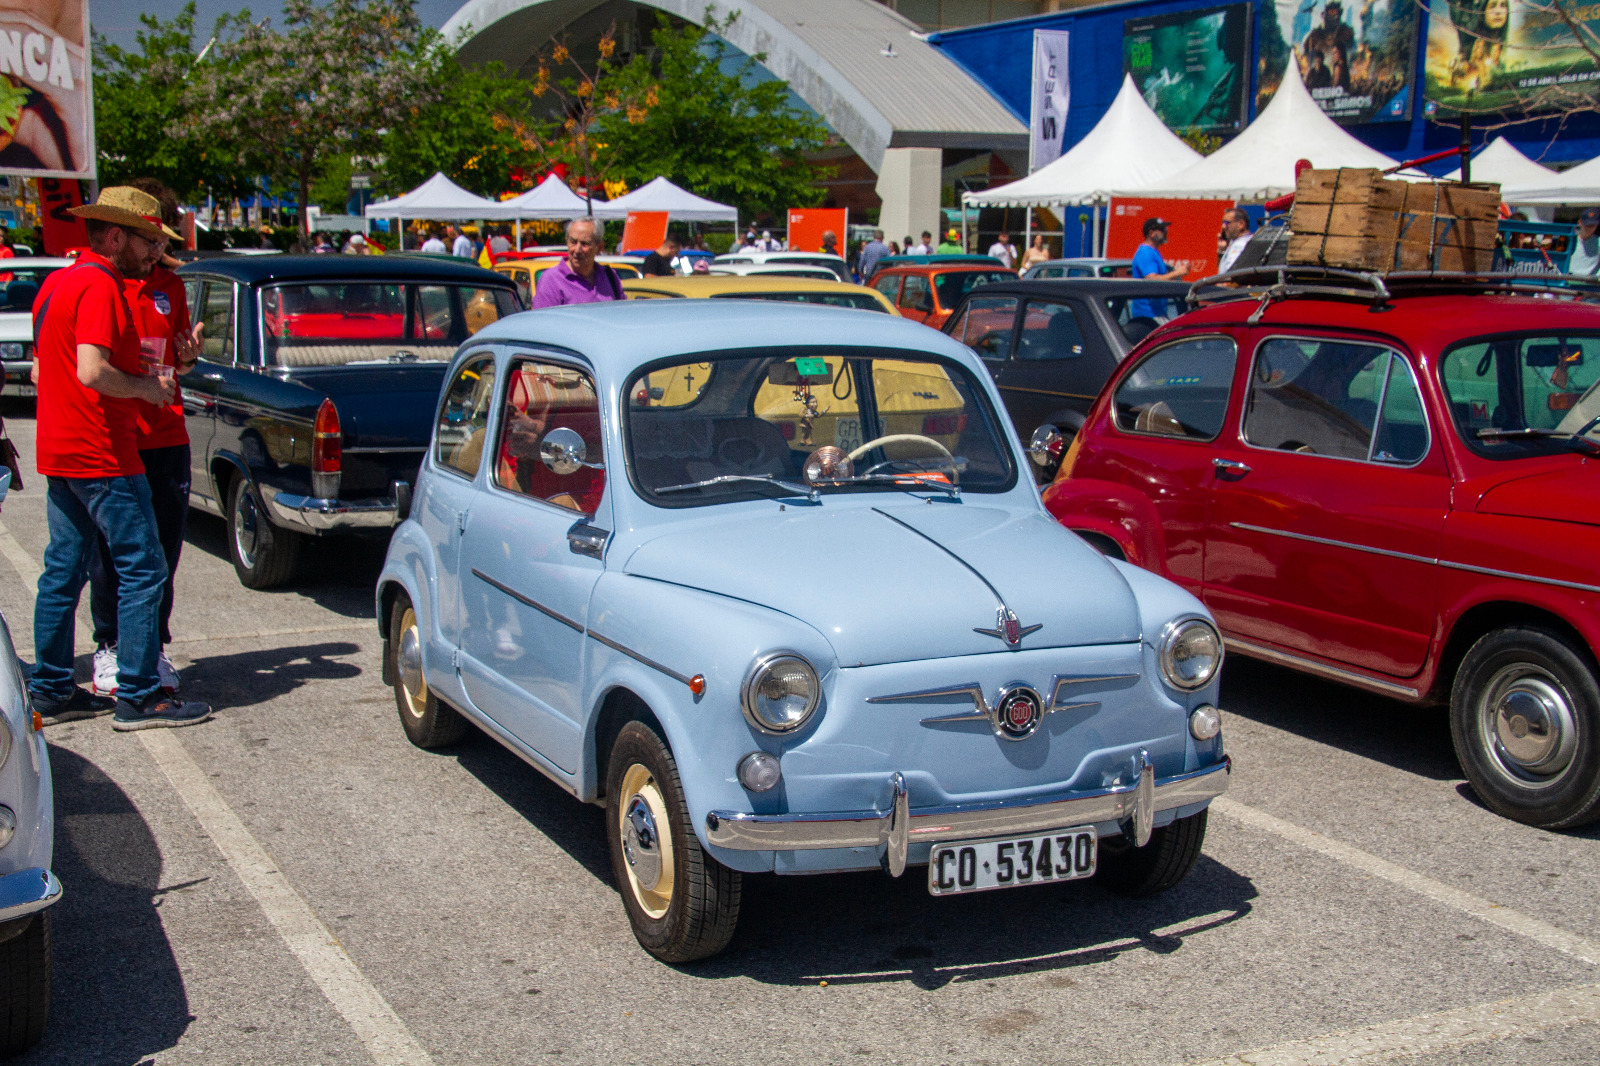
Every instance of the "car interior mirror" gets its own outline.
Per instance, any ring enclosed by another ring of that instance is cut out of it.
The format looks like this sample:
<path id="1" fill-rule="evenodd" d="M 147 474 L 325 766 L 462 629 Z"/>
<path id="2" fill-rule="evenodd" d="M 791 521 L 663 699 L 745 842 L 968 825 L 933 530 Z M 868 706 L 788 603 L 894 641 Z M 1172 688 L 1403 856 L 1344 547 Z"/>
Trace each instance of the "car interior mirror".
<path id="1" fill-rule="evenodd" d="M 586 444 L 581 434 L 571 428 L 559 427 L 548 431 L 541 440 L 539 446 L 540 457 L 545 466 L 555 474 L 563 476 L 571 474 L 582 468 L 603 469 L 603 464 L 586 462 Z"/>
<path id="2" fill-rule="evenodd" d="M 1560 343 L 1547 343 L 1543 344 L 1528 344 L 1524 350 L 1524 362 L 1527 367 L 1552 369 L 1561 366 L 1575 366 L 1583 364 L 1583 353 L 1581 349 Z"/>

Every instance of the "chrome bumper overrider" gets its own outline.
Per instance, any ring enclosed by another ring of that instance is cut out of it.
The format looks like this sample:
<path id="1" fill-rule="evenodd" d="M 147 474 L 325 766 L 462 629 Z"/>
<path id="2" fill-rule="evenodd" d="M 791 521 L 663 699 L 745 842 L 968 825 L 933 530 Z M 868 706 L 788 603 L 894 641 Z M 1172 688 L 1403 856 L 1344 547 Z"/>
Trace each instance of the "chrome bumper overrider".
<path id="1" fill-rule="evenodd" d="M 49 870 L 41 868 L 30 868 L 0 878 L 0 923 L 23 917 L 44 909 L 58 901 L 63 891 L 61 884 Z"/>
<path id="2" fill-rule="evenodd" d="M 394 498 L 352 501 L 291 494 L 263 485 L 261 491 L 275 523 L 287 527 L 314 532 L 354 529 L 387 529 L 397 523 L 398 503 Z"/>
<path id="3" fill-rule="evenodd" d="M 712 810 L 706 817 L 707 840 L 713 845 L 734 850 L 776 851 L 878 847 L 884 867 L 896 877 L 904 869 L 908 845 L 1031 833 L 1077 825 L 1117 822 L 1138 846 L 1148 842 L 1155 813 L 1215 799 L 1227 790 L 1231 773 L 1231 757 L 1203 769 L 1156 781 L 1147 757 L 1141 751 L 1138 778 L 1133 784 L 1062 796 L 912 809 L 902 774 L 889 775 L 887 810 L 766 815 Z"/>

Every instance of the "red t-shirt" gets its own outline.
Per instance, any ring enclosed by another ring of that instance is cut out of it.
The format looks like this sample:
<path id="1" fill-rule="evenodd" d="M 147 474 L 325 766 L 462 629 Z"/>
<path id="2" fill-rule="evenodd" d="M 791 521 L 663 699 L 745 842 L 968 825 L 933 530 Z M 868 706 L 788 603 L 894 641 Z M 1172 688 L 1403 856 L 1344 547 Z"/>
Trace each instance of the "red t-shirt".
<path id="1" fill-rule="evenodd" d="M 36 456 L 38 472 L 50 476 L 89 478 L 139 475 L 145 472 L 137 450 L 136 400 L 106 396 L 82 385 L 77 376 L 77 344 L 91 344 L 110 349 L 112 367 L 133 375 L 142 374 L 139 341 L 123 291 L 123 279 L 107 259 L 85 250 L 74 266 L 48 275 L 33 305 L 38 344 L 35 350 L 39 366 L 36 433 Z"/>
<path id="2" fill-rule="evenodd" d="M 180 331 L 187 331 L 190 325 L 184 287 L 181 278 L 163 266 L 157 265 L 149 277 L 141 280 L 124 279 L 124 289 L 133 313 L 143 359 L 158 356 L 166 365 L 177 366 L 173 336 Z M 141 450 L 188 444 L 188 439 L 181 400 L 175 393 L 174 403 L 160 407 L 141 400 L 135 401 L 137 416 L 137 447 Z"/>

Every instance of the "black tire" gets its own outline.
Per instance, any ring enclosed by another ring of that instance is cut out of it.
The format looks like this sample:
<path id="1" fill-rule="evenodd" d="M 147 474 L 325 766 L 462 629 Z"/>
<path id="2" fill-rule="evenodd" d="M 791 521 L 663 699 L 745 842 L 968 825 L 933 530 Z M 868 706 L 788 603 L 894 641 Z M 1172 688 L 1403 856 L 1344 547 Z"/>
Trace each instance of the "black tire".
<path id="1" fill-rule="evenodd" d="M 1099 846 L 1096 880 L 1109 890 L 1119 895 L 1137 898 L 1158 894 L 1172 888 L 1188 875 L 1200 855 L 1206 831 L 1208 809 L 1153 830 L 1150 841 L 1142 848 L 1134 847 L 1121 837 L 1103 839 Z"/>
<path id="2" fill-rule="evenodd" d="M 713 956 L 725 948 L 734 934 L 741 903 L 742 881 L 740 873 L 726 867 L 704 852 L 693 830 L 675 762 L 664 740 L 643 722 L 631 721 L 622 727 L 611 749 L 606 776 L 606 823 L 614 876 L 639 945 L 665 963 L 685 963 Z M 636 800 L 641 804 L 645 832 L 630 818 L 626 844 L 624 822 Z M 669 832 L 664 841 L 655 835 L 664 812 Z M 643 884 L 654 873 L 653 887 Z"/>
<path id="3" fill-rule="evenodd" d="M 241 476 L 234 479 L 230 487 L 227 526 L 229 555 L 241 584 L 251 589 L 267 589 L 283 585 L 294 576 L 300 560 L 304 536 L 275 526 L 269 520 L 258 494 L 247 478 Z"/>
<path id="4" fill-rule="evenodd" d="M 388 651 L 391 660 L 388 665 L 400 721 L 407 736 L 418 748 L 433 749 L 449 746 L 461 741 L 469 722 L 454 709 L 437 698 L 423 676 L 420 656 L 421 634 L 412 603 L 403 592 L 396 597 L 390 616 Z"/>
<path id="5" fill-rule="evenodd" d="M 39 1041 L 45 1029 L 50 1007 L 52 974 L 51 917 L 47 910 L 34 915 L 24 931 L 0 944 L 0 1057 L 16 1055 Z"/>
<path id="6" fill-rule="evenodd" d="M 1600 819 L 1600 692 L 1594 659 L 1584 647 L 1558 632 L 1536 626 L 1512 626 L 1483 635 L 1467 652 L 1453 680 L 1450 712 L 1452 740 L 1464 773 L 1482 803 L 1504 817 L 1545 829 L 1568 829 Z"/>

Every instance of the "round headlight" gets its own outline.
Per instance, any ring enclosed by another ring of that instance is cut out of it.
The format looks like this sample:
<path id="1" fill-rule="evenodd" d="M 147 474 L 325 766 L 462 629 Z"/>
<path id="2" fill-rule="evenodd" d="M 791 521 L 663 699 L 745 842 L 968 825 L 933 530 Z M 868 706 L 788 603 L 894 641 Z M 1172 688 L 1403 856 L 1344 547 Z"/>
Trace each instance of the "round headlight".
<path id="1" fill-rule="evenodd" d="M 1188 619 L 1169 624 L 1164 634 L 1160 652 L 1160 664 L 1163 675 L 1168 684 L 1183 690 L 1193 690 L 1204 686 L 1214 678 L 1222 662 L 1223 648 L 1220 636 L 1214 627 L 1200 619 Z"/>
<path id="2" fill-rule="evenodd" d="M 820 697 L 820 686 L 815 669 L 801 657 L 790 653 L 774 653 L 757 660 L 746 680 L 742 692 L 742 706 L 747 720 L 758 729 L 774 733 L 789 733 L 803 725 L 816 708 Z"/>

